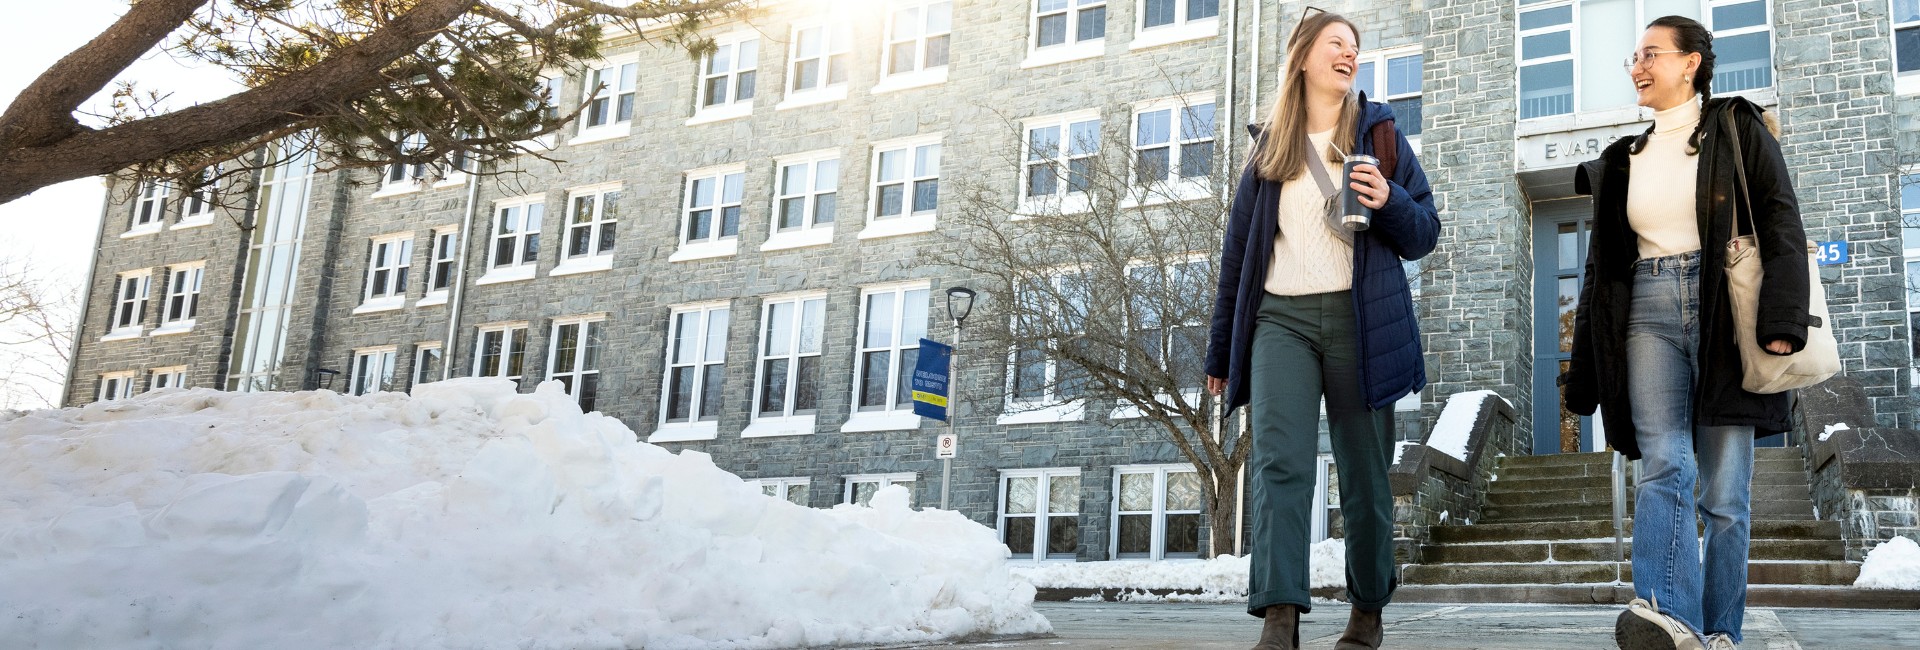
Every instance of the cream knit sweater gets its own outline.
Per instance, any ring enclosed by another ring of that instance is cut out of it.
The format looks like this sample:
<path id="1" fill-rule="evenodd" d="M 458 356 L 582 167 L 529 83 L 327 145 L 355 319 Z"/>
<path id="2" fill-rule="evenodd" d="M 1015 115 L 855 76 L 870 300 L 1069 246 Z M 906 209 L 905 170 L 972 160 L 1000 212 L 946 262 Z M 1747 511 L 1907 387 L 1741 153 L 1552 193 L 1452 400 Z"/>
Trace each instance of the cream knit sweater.
<path id="1" fill-rule="evenodd" d="M 1274 250 L 1264 287 L 1268 293 L 1285 296 L 1298 296 L 1349 290 L 1352 283 L 1353 249 L 1351 244 L 1336 236 L 1326 224 L 1325 198 L 1310 172 L 1303 168 L 1295 177 L 1283 183 L 1278 204 L 1278 229 L 1274 244 Z M 1345 187 L 1340 166 L 1328 164 L 1324 159 L 1334 131 L 1308 134 L 1315 154 L 1307 164 L 1321 164 L 1337 187 Z"/>
<path id="2" fill-rule="evenodd" d="M 1701 117 L 1701 106 L 1697 97 L 1655 114 L 1655 128 L 1642 152 L 1630 156 L 1631 170 L 1627 201 L 1627 215 L 1631 226 L 1638 236 L 1638 251 L 1642 260 L 1696 251 L 1701 248 L 1695 202 L 1699 156 L 1687 154 L 1688 142 Z"/>

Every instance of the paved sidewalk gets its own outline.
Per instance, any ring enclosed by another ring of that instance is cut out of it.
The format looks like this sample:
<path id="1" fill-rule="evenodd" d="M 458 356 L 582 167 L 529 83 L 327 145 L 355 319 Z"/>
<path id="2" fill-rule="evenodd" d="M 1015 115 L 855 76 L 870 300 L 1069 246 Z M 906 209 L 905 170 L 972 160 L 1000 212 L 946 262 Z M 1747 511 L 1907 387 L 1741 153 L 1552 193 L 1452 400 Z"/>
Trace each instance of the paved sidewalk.
<path id="1" fill-rule="evenodd" d="M 1616 647 L 1611 634 L 1618 607 L 1600 606 L 1452 605 L 1404 604 L 1387 609 L 1387 648 L 1438 650 L 1610 650 Z M 1053 622 L 1056 638 L 984 643 L 948 647 L 1060 649 L 1123 648 L 1165 650 L 1247 650 L 1257 638 L 1260 624 L 1237 605 L 1162 603 L 1041 603 L 1035 607 Z M 1742 650 L 1920 650 L 1920 613 L 1910 611 L 1793 609 L 1749 609 Z M 1327 604 L 1305 617 L 1301 636 L 1305 649 L 1330 649 L 1343 630 L 1348 608 L 1341 604 Z"/>

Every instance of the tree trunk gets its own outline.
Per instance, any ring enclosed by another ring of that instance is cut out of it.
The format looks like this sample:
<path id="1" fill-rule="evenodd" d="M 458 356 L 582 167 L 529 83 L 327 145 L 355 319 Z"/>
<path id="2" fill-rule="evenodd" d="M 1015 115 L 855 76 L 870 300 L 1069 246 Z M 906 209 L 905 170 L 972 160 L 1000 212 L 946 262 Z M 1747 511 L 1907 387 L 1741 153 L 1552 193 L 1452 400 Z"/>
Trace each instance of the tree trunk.
<path id="1" fill-rule="evenodd" d="M 1212 500 L 1208 505 L 1210 528 L 1208 557 L 1235 556 L 1235 543 L 1238 531 L 1236 526 L 1239 516 L 1239 493 L 1238 468 L 1233 468 L 1229 471 L 1214 470 L 1220 479 Z"/>

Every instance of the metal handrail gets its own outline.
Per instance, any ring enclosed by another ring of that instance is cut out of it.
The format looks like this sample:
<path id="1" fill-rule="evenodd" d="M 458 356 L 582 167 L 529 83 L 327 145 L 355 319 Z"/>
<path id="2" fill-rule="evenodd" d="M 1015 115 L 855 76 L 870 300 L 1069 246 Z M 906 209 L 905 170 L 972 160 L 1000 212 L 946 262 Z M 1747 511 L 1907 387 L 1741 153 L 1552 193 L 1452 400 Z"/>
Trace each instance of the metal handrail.
<path id="1" fill-rule="evenodd" d="M 1616 451 L 1611 455 L 1611 482 L 1613 506 L 1612 511 L 1612 519 L 1614 531 L 1614 554 L 1616 562 L 1625 562 L 1624 526 L 1625 512 L 1625 456 Z"/>

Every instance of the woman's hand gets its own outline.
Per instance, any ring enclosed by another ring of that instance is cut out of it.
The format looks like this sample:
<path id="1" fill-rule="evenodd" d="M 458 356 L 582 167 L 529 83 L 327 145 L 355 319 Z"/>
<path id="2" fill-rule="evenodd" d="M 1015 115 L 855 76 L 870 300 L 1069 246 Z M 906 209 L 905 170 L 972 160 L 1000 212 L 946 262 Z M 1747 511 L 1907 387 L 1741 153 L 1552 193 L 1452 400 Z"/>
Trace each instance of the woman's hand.
<path id="1" fill-rule="evenodd" d="M 1216 397 L 1220 396 L 1223 392 L 1226 386 L 1226 379 L 1209 376 L 1206 381 L 1206 388 L 1210 394 Z"/>
<path id="2" fill-rule="evenodd" d="M 1785 340 L 1776 339 L 1769 342 L 1765 345 L 1766 350 L 1777 355 L 1787 355 L 1792 353 L 1792 347 L 1790 343 Z"/>
<path id="3" fill-rule="evenodd" d="M 1352 181 L 1351 186 L 1359 195 L 1360 203 L 1371 209 L 1379 209 L 1385 205 L 1390 195 L 1390 191 L 1387 181 L 1381 174 L 1377 166 L 1369 164 L 1355 165 L 1350 177 Z"/>

